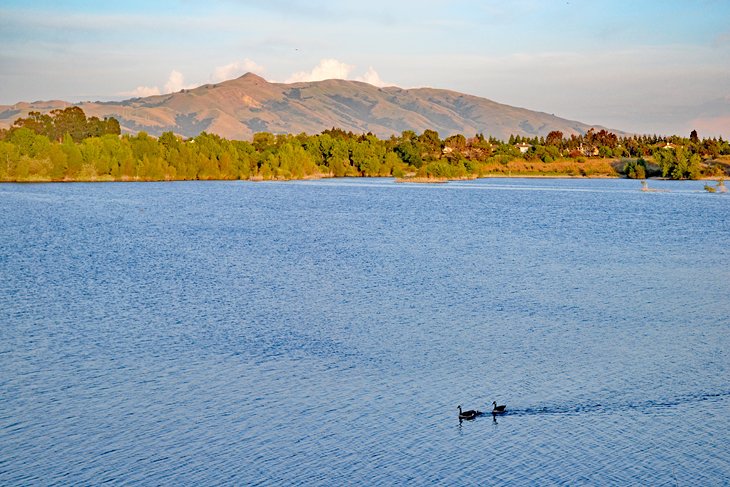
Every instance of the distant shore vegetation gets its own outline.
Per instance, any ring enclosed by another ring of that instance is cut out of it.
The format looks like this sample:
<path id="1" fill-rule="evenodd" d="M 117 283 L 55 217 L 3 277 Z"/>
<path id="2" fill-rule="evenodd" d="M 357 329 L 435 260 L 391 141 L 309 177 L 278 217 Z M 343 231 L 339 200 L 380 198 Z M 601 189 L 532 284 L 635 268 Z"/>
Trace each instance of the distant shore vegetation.
<path id="1" fill-rule="evenodd" d="M 88 118 L 79 107 L 71 107 L 44 114 L 33 112 L 26 118 L 18 119 L 10 129 L 0 130 L 0 182 L 92 181 L 239 180 L 282 180 L 330 177 L 394 177 L 402 181 L 437 181 L 495 176 L 620 177 L 636 178 L 661 177 L 676 179 L 725 178 L 730 174 L 730 144 L 721 138 L 699 138 L 694 130 L 689 137 L 629 136 L 621 137 L 604 130 L 566 137 L 559 131 L 550 132 L 546 137 L 512 136 L 506 141 L 479 134 L 472 137 L 453 135 L 443 139 L 434 130 L 425 130 L 421 135 L 409 130 L 383 140 L 371 134 L 356 134 L 334 128 L 315 135 L 285 135 L 262 132 L 255 134 L 252 141 L 227 140 L 205 132 L 188 140 L 169 131 L 156 138 L 143 132 L 134 135 L 122 135 L 119 123 L 113 118 Z"/>

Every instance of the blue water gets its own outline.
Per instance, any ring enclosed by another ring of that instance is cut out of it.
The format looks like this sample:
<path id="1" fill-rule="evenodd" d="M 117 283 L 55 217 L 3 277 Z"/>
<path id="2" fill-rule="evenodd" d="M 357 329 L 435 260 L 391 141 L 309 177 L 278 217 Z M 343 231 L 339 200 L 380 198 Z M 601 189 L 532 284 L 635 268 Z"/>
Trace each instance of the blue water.
<path id="1" fill-rule="evenodd" d="M 389 180 L 348 179 L 285 183 L 210 182 L 0 185 L 0 485 L 159 484 L 459 485 L 548 484 L 728 485 L 730 468 L 730 196 L 702 192 L 703 182 L 650 182 L 666 192 L 642 193 L 638 181 L 493 179 L 433 185 L 397 184 Z M 508 406 L 508 415 L 458 422 L 456 406 L 487 411 L 493 399 Z"/>

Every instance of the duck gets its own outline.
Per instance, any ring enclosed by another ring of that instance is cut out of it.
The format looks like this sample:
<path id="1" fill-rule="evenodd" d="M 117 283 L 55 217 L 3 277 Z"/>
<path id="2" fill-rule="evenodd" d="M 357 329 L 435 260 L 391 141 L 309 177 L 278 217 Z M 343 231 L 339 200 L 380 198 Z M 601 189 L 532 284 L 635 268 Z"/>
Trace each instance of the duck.
<path id="1" fill-rule="evenodd" d="M 477 410 L 472 410 L 462 411 L 462 406 L 460 405 L 458 406 L 459 414 L 459 420 L 464 419 L 469 420 L 473 419 L 482 414 L 482 412 Z"/>
<path id="2" fill-rule="evenodd" d="M 493 406 L 492 414 L 501 414 L 506 412 L 506 405 L 497 405 L 496 401 L 492 402 Z"/>

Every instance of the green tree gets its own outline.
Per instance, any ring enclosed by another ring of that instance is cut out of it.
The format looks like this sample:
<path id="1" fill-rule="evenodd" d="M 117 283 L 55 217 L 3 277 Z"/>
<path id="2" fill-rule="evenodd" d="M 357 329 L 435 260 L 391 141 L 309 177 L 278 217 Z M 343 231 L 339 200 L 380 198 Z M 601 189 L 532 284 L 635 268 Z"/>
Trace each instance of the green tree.
<path id="1" fill-rule="evenodd" d="M 82 109 L 75 106 L 62 109 L 51 110 L 51 115 L 53 119 L 54 129 L 53 135 L 56 140 L 60 140 L 68 133 L 75 142 L 79 142 L 85 138 L 88 134 L 88 126 L 86 116 Z"/>
<path id="2" fill-rule="evenodd" d="M 410 130 L 406 130 L 401 133 L 401 140 L 404 141 L 411 141 L 416 140 L 418 136 L 417 135 L 414 131 Z"/>
<path id="3" fill-rule="evenodd" d="M 62 147 L 58 144 L 53 144 L 49 153 L 49 157 L 51 164 L 51 168 L 49 176 L 53 180 L 61 180 L 67 172 L 68 168 L 67 162 L 68 158 Z"/>
<path id="4" fill-rule="evenodd" d="M 623 170 L 624 174 L 629 178 L 634 179 L 646 179 L 646 162 L 643 158 L 639 158 L 635 160 L 630 160 L 626 161 Z"/>
<path id="5" fill-rule="evenodd" d="M 427 129 L 417 138 L 420 145 L 419 149 L 425 155 L 428 160 L 436 160 L 440 158 L 442 151 L 442 142 L 437 131 Z"/>
<path id="6" fill-rule="evenodd" d="M 157 141 L 142 130 L 135 136 L 125 136 L 131 147 L 134 158 L 138 161 L 142 161 L 144 156 L 155 157 L 159 155 L 160 151 L 160 147 Z"/>
<path id="7" fill-rule="evenodd" d="M 16 128 L 11 129 L 8 141 L 15 145 L 18 149 L 21 155 L 31 155 L 33 152 L 33 145 L 35 142 L 36 135 L 34 131 L 26 127 Z"/>
<path id="8" fill-rule="evenodd" d="M 379 140 L 371 135 L 366 137 L 362 140 L 354 144 L 351 151 L 351 165 L 359 171 L 361 175 L 370 177 L 380 175 L 382 170 L 382 165 L 385 152 L 385 148 Z"/>
<path id="9" fill-rule="evenodd" d="M 21 156 L 19 151 L 16 145 L 12 143 L 4 141 L 0 141 L 0 180 L 12 180 L 15 173 L 15 168 L 17 165 Z"/>
<path id="10" fill-rule="evenodd" d="M 691 153 L 682 147 L 679 147 L 673 150 L 669 149 L 659 149 L 654 152 L 654 157 L 662 172 L 662 176 L 674 179 L 698 179 L 701 175 L 701 159 L 699 155 Z"/>
<path id="11" fill-rule="evenodd" d="M 386 152 L 384 159 L 383 167 L 384 175 L 391 175 L 396 176 L 396 172 L 400 174 L 396 177 L 403 177 L 403 163 L 396 153 L 392 152 Z"/>
<path id="12" fill-rule="evenodd" d="M 416 168 L 420 168 L 423 164 L 420 151 L 414 143 L 410 141 L 404 141 L 395 147 L 394 151 L 400 158 L 403 162 Z"/>
<path id="13" fill-rule="evenodd" d="M 258 152 L 262 152 L 266 149 L 275 145 L 275 137 L 273 134 L 266 132 L 261 132 L 253 134 L 253 144 L 255 148 Z"/>
<path id="14" fill-rule="evenodd" d="M 27 118 L 19 118 L 14 122 L 14 126 L 23 128 L 27 128 L 39 135 L 44 135 L 52 138 L 53 130 L 53 120 L 50 115 L 41 113 L 37 111 L 31 111 Z"/>
<path id="15" fill-rule="evenodd" d="M 167 131 L 162 133 L 158 140 L 159 145 L 163 147 L 166 153 L 172 150 L 179 150 L 182 143 L 179 139 L 172 131 Z"/>
<path id="16" fill-rule="evenodd" d="M 119 121 L 115 117 L 104 118 L 105 126 L 103 133 L 106 135 L 114 135 L 119 136 L 121 133 L 121 129 Z"/>
<path id="17" fill-rule="evenodd" d="M 80 172 L 83 164 L 83 158 L 80 150 L 73 140 L 70 134 L 67 133 L 64 137 L 61 147 L 66 156 L 66 172 L 65 176 L 71 179 L 75 179 Z"/>

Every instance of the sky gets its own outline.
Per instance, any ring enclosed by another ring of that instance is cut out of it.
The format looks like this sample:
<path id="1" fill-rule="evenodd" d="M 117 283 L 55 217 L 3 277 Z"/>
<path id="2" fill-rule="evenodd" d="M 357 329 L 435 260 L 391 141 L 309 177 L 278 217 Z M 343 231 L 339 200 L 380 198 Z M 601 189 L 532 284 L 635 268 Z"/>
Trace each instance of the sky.
<path id="1" fill-rule="evenodd" d="M 72 0 L 0 0 L 0 104 L 52 99 L 102 101 L 164 93 L 237 77 L 250 71 L 276 83 L 341 78 L 406 88 L 431 87 L 453 90 L 578 121 L 635 133 L 688 135 L 693 128 L 703 137 L 722 136 L 730 139 L 730 0 L 603 0 L 483 0 L 373 0 L 353 2 L 323 0 L 126 0 L 122 2 Z"/>

